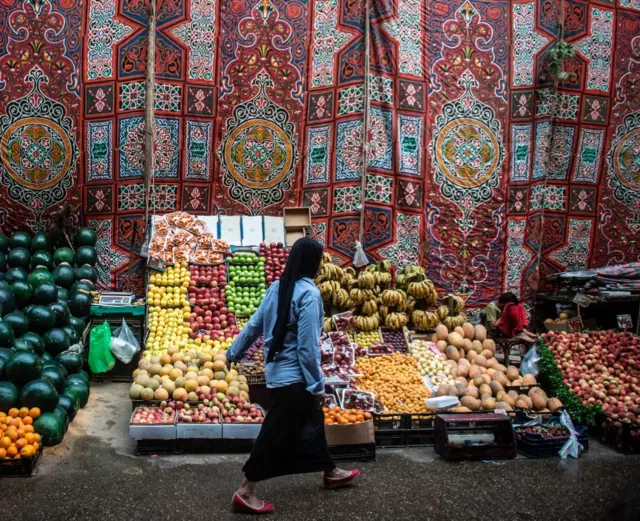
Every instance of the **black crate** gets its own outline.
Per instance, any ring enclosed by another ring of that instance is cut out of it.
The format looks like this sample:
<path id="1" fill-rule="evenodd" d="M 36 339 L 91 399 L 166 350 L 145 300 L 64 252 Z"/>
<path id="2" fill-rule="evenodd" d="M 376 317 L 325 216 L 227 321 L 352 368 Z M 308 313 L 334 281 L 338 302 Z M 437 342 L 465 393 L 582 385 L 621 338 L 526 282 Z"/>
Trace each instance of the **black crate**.
<path id="1" fill-rule="evenodd" d="M 359 444 L 357 445 L 349 445 L 329 446 L 329 451 L 334 461 L 338 461 L 343 462 L 347 461 L 356 462 L 364 462 L 375 461 L 376 457 L 376 444 Z"/>
<path id="2" fill-rule="evenodd" d="M 405 414 L 382 414 L 373 416 L 374 430 L 376 445 L 380 447 L 403 447 L 407 445 L 407 423 Z"/>
<path id="3" fill-rule="evenodd" d="M 30 477 L 34 475 L 42 453 L 42 448 L 39 449 L 33 458 L 7 459 L 0 460 L 0 477 Z"/>
<path id="4" fill-rule="evenodd" d="M 532 435 L 520 435 L 516 434 L 517 451 L 528 458 L 535 459 L 558 457 L 560 451 L 569 438 L 559 438 L 545 439 L 541 437 Z M 588 452 L 589 446 L 589 441 L 587 431 L 587 427 L 575 427 L 578 434 L 578 441 L 583 447 L 582 453 Z"/>
<path id="5" fill-rule="evenodd" d="M 137 455 L 162 455 L 179 454 L 178 439 L 161 440 L 157 440 L 138 440 L 136 446 L 136 451 Z"/>
<path id="6" fill-rule="evenodd" d="M 235 439 L 218 438 L 214 439 L 177 439 L 178 452 L 182 454 L 208 454 L 235 453 L 250 453 L 252 449 L 254 441 L 253 439 Z"/>
<path id="7" fill-rule="evenodd" d="M 433 446 L 435 443 L 435 433 L 434 429 L 425 429 L 421 430 L 409 430 L 406 434 L 407 446 Z"/>
<path id="8" fill-rule="evenodd" d="M 607 418 L 604 414 L 600 414 L 596 419 L 595 424 L 591 429 L 591 433 L 603 444 L 624 455 L 640 454 L 640 431 L 633 429 L 631 424 L 616 422 Z"/>

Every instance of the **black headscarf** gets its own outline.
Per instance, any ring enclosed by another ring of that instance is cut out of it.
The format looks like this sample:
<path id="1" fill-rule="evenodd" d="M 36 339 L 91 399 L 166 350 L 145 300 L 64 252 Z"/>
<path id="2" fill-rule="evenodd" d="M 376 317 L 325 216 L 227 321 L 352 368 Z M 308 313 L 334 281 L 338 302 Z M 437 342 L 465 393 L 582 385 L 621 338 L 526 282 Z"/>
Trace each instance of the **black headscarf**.
<path id="1" fill-rule="evenodd" d="M 323 246 L 315 240 L 305 237 L 297 240 L 291 248 L 283 274 L 279 280 L 277 318 L 272 334 L 272 341 L 266 362 L 271 362 L 277 353 L 283 349 L 286 334 L 294 288 L 297 281 L 304 277 L 315 278 L 322 258 Z"/>

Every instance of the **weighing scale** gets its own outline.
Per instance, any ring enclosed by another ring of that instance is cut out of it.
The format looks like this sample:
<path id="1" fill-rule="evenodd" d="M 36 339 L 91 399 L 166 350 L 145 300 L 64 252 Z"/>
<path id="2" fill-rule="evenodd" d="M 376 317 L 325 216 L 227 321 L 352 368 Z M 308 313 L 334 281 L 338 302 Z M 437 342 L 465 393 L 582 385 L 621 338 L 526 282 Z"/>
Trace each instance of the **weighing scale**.
<path id="1" fill-rule="evenodd" d="M 116 292 L 103 292 L 100 296 L 99 304 L 103 306 L 125 306 L 132 305 L 135 299 L 134 293 Z"/>

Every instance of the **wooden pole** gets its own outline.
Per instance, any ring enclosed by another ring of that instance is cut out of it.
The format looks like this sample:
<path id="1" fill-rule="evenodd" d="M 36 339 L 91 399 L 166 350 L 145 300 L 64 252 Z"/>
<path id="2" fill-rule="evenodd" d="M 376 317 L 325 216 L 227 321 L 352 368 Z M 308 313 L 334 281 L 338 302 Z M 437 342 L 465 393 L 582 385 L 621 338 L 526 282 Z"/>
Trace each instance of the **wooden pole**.
<path id="1" fill-rule="evenodd" d="M 364 103 L 363 126 L 363 135 L 362 166 L 360 215 L 359 238 L 360 243 L 364 249 L 365 205 L 367 178 L 368 156 L 369 147 L 368 138 L 370 102 L 370 94 L 369 89 L 370 80 L 369 76 L 370 64 L 370 0 L 365 0 L 365 46 L 364 69 L 364 80 L 363 93 Z"/>
<path id="2" fill-rule="evenodd" d="M 144 146 L 144 171 L 145 219 L 144 223 L 145 229 L 145 238 L 149 229 L 149 205 L 151 186 L 154 174 L 154 116 L 155 94 L 155 58 L 156 36 L 156 0 L 149 0 L 148 45 L 146 65 L 145 92 Z"/>

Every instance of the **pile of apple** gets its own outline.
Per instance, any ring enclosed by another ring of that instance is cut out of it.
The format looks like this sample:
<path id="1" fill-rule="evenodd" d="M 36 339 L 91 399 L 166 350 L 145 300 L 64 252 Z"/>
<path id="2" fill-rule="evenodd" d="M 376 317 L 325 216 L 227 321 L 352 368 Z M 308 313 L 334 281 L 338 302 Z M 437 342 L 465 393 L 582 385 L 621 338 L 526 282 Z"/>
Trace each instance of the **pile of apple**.
<path id="1" fill-rule="evenodd" d="M 191 265 L 189 269 L 191 274 L 191 281 L 188 289 L 189 301 L 192 307 L 192 311 L 188 320 L 191 331 L 190 335 L 192 339 L 203 338 L 205 334 L 215 341 L 223 341 L 234 338 L 239 332 L 234 314 L 230 312 L 226 304 L 226 295 L 225 288 L 227 284 L 226 266 L 222 264 L 214 266 L 205 266 Z"/>
<path id="2" fill-rule="evenodd" d="M 607 417 L 613 420 L 640 426 L 640 339 L 630 333 L 617 333 L 611 330 L 584 333 L 550 332 L 541 335 L 554 356 L 556 364 L 562 373 L 565 385 L 586 405 L 599 405 Z"/>
<path id="3" fill-rule="evenodd" d="M 257 406 L 246 400 L 237 397 L 229 398 L 223 393 L 215 393 L 207 395 L 202 402 L 196 405 L 192 405 L 180 401 L 168 403 L 169 408 L 175 408 L 178 412 L 178 421 L 181 423 L 262 423 L 264 419 L 263 411 Z"/>
<path id="4" fill-rule="evenodd" d="M 226 294 L 229 311 L 239 316 L 249 316 L 256 311 L 263 298 L 266 293 L 265 272 L 265 263 L 266 259 L 249 252 L 237 252 L 229 261 L 229 276 L 230 280 L 226 288 Z"/>
<path id="5" fill-rule="evenodd" d="M 261 335 L 248 349 L 242 359 L 237 365 L 237 370 L 240 375 L 264 375 L 264 337 Z"/>
<path id="6" fill-rule="evenodd" d="M 269 244 L 261 243 L 259 249 L 260 257 L 265 259 L 265 279 L 268 288 L 274 281 L 279 280 L 284 270 L 288 258 L 289 252 L 280 241 L 279 243 L 272 242 Z"/>
<path id="7" fill-rule="evenodd" d="M 145 424 L 153 425 L 164 424 L 173 424 L 175 419 L 175 410 L 164 403 L 159 407 L 137 407 L 133 415 L 131 423 L 136 425 Z"/>

